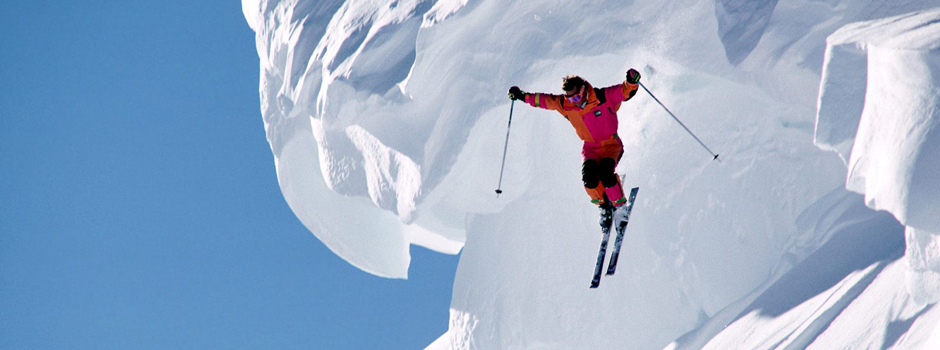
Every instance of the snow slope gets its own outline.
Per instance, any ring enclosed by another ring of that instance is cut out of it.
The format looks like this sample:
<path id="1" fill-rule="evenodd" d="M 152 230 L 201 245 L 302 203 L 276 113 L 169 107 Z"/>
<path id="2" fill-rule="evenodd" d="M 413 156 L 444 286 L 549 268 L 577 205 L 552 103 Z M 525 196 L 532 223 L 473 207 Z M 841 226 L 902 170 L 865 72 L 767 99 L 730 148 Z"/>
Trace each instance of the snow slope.
<path id="1" fill-rule="evenodd" d="M 867 206 L 891 212 L 907 227 L 908 259 L 913 271 L 910 281 L 911 292 L 924 302 L 940 301 L 940 9 L 850 24 L 829 37 L 827 72 L 823 75 L 817 130 L 823 130 L 815 141 L 823 147 L 837 150 L 848 166 L 847 189 L 865 194 Z M 859 85 L 855 78 L 845 82 L 844 75 L 853 74 L 868 79 Z M 852 96 L 841 96 L 847 85 L 855 85 Z M 843 110 L 837 107 L 845 102 L 855 108 Z"/>
<path id="2" fill-rule="evenodd" d="M 781 277 L 726 308 L 706 324 L 669 345 L 669 349 L 940 349 L 940 311 L 933 308 L 940 295 L 940 245 L 936 233 L 940 196 L 940 156 L 937 107 L 940 103 L 940 59 L 940 8 L 846 25 L 829 37 L 820 92 L 815 141 L 820 147 L 835 151 L 848 164 L 847 188 L 865 196 L 841 194 L 851 206 L 818 206 L 814 209 L 830 207 L 811 228 L 832 231 L 826 244 Z M 876 213 L 862 205 L 885 211 Z"/>
<path id="3" fill-rule="evenodd" d="M 804 236 L 825 238 L 825 243 L 810 256 L 800 260 L 792 259 L 781 266 L 775 276 L 746 296 L 728 306 L 695 330 L 686 334 L 667 346 L 666 350 L 697 349 L 935 349 L 940 347 L 940 312 L 931 304 L 919 303 L 903 286 L 910 269 L 904 258 L 904 228 L 887 212 L 877 212 L 865 207 L 862 196 L 842 190 L 835 190 L 806 211 L 798 221 Z"/>
<path id="4" fill-rule="evenodd" d="M 859 89 L 858 66 L 870 65 L 855 43 L 871 39 L 861 28 L 836 42 L 836 30 L 854 22 L 885 18 L 940 6 L 937 1 L 674 1 L 512 2 L 489 0 L 391 1 L 243 0 L 244 15 L 256 34 L 261 64 L 262 113 L 284 196 L 301 221 L 332 250 L 355 266 L 384 277 L 406 277 L 411 243 L 450 254 L 463 250 L 455 282 L 449 331 L 428 348 L 451 349 L 694 348 L 732 344 L 778 345 L 795 348 L 814 342 L 788 335 L 812 335 L 818 344 L 847 344 L 845 334 L 866 326 L 879 328 L 893 344 L 929 344 L 928 332 L 937 318 L 931 307 L 918 307 L 896 283 L 914 272 L 927 274 L 913 290 L 928 291 L 938 243 L 928 227 L 907 228 L 908 255 L 899 261 L 904 228 L 891 217 L 864 207 L 862 197 L 844 192 L 846 163 L 815 146 L 839 151 L 850 164 L 849 190 L 863 184 L 885 190 L 899 183 L 872 179 L 862 153 L 854 148 L 862 140 L 878 141 L 898 134 L 863 136 L 870 92 L 883 91 L 886 102 L 898 103 L 889 87 Z M 494 197 L 509 106 L 505 89 L 516 84 L 529 91 L 558 92 L 560 77 L 576 72 L 598 86 L 618 84 L 630 66 L 642 70 L 645 84 L 725 161 L 717 163 L 643 92 L 622 106 L 620 132 L 626 151 L 618 171 L 626 176 L 627 185 L 641 187 L 617 275 L 603 280 L 598 290 L 587 289 L 599 241 L 596 213 L 580 185 L 578 142 L 568 123 L 551 112 L 516 105 L 501 198 Z M 930 199 L 937 187 L 928 176 L 912 183 L 923 196 L 866 195 L 867 204 L 884 196 L 925 218 L 940 205 L 900 199 Z M 930 49 L 902 57 L 921 58 L 920 71 L 933 71 Z M 847 322 L 832 312 L 862 312 L 870 323 Z M 910 169 L 934 169 L 929 147 Z M 920 105 L 902 101 L 912 114 L 933 108 L 926 92 Z M 883 311 L 851 302 L 870 298 Z M 897 59 L 902 50 L 890 50 L 880 60 Z M 932 87 L 929 73 L 913 86 Z M 737 341 L 758 333 L 751 343 Z"/>

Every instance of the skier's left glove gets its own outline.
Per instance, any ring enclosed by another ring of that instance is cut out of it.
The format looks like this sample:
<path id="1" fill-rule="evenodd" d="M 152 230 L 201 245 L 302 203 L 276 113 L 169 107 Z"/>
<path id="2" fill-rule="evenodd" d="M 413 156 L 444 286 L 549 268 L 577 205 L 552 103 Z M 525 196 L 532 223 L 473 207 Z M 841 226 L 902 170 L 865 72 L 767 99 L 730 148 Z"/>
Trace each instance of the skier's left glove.
<path id="1" fill-rule="evenodd" d="M 511 100 L 525 100 L 525 92 L 521 90 L 518 86 L 514 86 L 509 89 L 508 95 Z"/>
<path id="2" fill-rule="evenodd" d="M 630 83 L 631 84 L 637 84 L 639 81 L 641 77 L 640 73 L 636 70 L 632 68 L 627 71 L 626 76 L 626 82 Z"/>

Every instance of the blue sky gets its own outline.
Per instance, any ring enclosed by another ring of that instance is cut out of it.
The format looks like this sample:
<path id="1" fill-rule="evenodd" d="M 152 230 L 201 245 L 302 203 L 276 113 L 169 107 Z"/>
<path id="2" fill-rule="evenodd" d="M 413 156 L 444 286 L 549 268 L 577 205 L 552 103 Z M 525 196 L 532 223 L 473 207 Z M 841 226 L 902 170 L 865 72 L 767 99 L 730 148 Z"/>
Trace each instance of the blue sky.
<path id="1" fill-rule="evenodd" d="M 277 186 L 273 158 L 265 137 L 259 110 L 258 63 L 253 33 L 244 20 L 239 2 L 163 1 L 16 1 L 7 3 L 0 15 L 0 232 L 0 339 L 12 349 L 208 349 L 421 349 L 445 331 L 457 258 L 414 248 L 410 281 L 388 280 L 362 273 L 336 256 L 304 228 L 289 209 Z"/>

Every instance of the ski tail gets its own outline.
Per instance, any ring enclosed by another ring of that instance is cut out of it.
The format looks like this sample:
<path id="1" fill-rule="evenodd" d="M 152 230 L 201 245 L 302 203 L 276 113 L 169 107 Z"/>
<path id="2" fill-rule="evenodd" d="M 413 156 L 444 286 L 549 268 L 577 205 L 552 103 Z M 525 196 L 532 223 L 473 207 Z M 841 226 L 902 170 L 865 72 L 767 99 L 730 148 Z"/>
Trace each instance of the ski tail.
<path id="1" fill-rule="evenodd" d="M 598 255 L 594 273 L 590 288 L 597 288 L 599 285 L 601 277 L 603 264 L 606 256 L 606 251 L 610 235 L 613 212 L 613 208 L 606 204 L 603 204 L 600 223 L 603 235 Z"/>
<path id="2" fill-rule="evenodd" d="M 617 233 L 614 245 L 606 275 L 612 275 L 615 273 L 620 251 L 624 237 L 624 233 L 628 223 L 629 217 L 633 207 L 639 187 L 633 187 L 630 192 L 628 201 L 625 205 L 626 207 L 620 210 L 626 210 L 626 220 L 617 223 L 617 228 L 616 226 Z"/>

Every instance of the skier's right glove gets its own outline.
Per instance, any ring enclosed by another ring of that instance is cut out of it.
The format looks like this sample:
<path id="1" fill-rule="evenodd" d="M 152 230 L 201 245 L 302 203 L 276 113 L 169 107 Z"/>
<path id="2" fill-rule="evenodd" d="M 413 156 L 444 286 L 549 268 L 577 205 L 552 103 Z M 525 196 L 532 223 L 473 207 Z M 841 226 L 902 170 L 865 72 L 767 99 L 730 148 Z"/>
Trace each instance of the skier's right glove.
<path id="1" fill-rule="evenodd" d="M 509 89 L 508 95 L 511 100 L 525 100 L 525 92 L 521 90 L 518 86 L 514 86 Z"/>
<path id="2" fill-rule="evenodd" d="M 639 81 L 641 77 L 640 73 L 636 70 L 632 68 L 627 71 L 626 76 L 626 81 L 631 84 L 637 84 Z"/>

